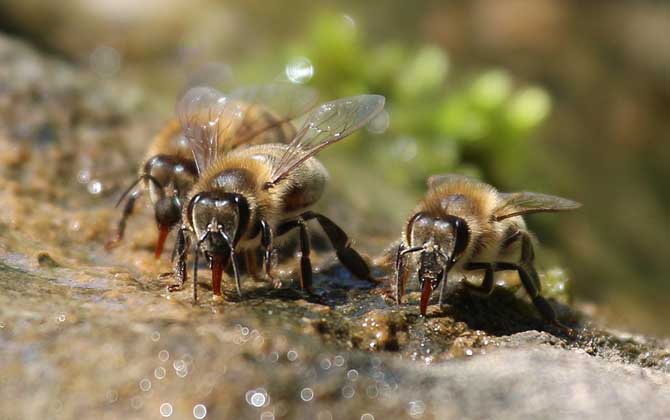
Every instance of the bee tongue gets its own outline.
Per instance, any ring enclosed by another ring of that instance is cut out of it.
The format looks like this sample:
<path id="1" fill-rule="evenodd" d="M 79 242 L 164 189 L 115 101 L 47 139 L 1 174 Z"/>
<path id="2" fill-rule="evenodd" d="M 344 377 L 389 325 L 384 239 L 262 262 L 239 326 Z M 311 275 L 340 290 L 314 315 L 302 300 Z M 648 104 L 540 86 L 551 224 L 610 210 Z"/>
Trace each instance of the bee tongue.
<path id="1" fill-rule="evenodd" d="M 212 259 L 212 288 L 214 296 L 221 296 L 221 287 L 222 275 L 224 267 L 224 262 L 222 256 L 214 256 Z"/>
<path id="2" fill-rule="evenodd" d="M 432 290 L 431 281 L 428 279 L 426 279 L 423 284 L 420 301 L 420 312 L 422 316 L 425 316 L 426 314 L 428 304 Z"/>
<path id="3" fill-rule="evenodd" d="M 165 225 L 158 225 L 159 233 L 158 239 L 155 250 L 155 259 L 159 259 L 162 253 L 167 236 L 169 232 L 169 227 Z"/>

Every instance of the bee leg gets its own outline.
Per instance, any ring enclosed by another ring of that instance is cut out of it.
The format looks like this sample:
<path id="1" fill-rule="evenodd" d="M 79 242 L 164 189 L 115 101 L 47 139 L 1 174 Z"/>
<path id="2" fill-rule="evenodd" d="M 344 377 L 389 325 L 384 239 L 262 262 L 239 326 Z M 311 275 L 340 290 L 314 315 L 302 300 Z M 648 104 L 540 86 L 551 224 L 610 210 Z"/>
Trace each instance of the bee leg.
<path id="1" fill-rule="evenodd" d="M 405 249 L 404 245 L 400 244 L 397 251 L 396 255 L 395 264 L 395 300 L 397 305 L 400 305 L 402 296 L 404 293 L 404 284 L 405 276 L 404 257 L 403 250 Z"/>
<path id="2" fill-rule="evenodd" d="M 443 299 L 444 289 L 445 289 L 448 277 L 448 270 L 445 268 L 442 273 L 442 278 L 440 287 L 439 302 L 439 306 L 441 310 L 443 307 Z"/>
<path id="3" fill-rule="evenodd" d="M 527 268 L 527 270 L 531 272 L 531 278 L 539 294 L 541 291 L 541 283 L 538 275 L 534 267 L 535 254 L 530 235 L 525 232 L 520 232 L 521 242 L 521 265 Z"/>
<path id="4" fill-rule="evenodd" d="M 236 261 L 236 256 L 234 250 L 235 249 L 231 249 L 231 254 L 229 260 L 229 264 L 231 264 L 232 265 L 235 283 L 237 294 L 238 292 L 238 297 L 242 298 L 241 285 L 240 277 Z"/>
<path id="5" fill-rule="evenodd" d="M 108 250 L 110 250 L 117 246 L 124 236 L 126 225 L 127 220 L 134 210 L 134 206 L 136 201 L 139 196 L 139 193 L 132 193 L 128 198 L 125 205 L 123 210 L 122 215 L 118 223 L 116 231 L 113 238 L 106 242 L 105 247 Z"/>
<path id="6" fill-rule="evenodd" d="M 554 311 L 544 297 L 540 296 L 541 288 L 541 283 L 537 272 L 534 266 L 535 254 L 530 235 L 526 231 L 519 234 L 521 242 L 521 257 L 519 273 L 522 283 L 533 300 L 535 305 L 545 318 L 549 322 L 563 329 L 569 329 L 558 322 Z"/>
<path id="7" fill-rule="evenodd" d="M 513 229 L 507 233 L 507 237 L 503 242 L 502 247 L 507 248 L 520 242 L 521 255 L 520 260 L 522 265 L 529 267 L 534 271 L 533 264 L 534 266 L 535 255 L 530 235 L 525 231 L 517 229 Z M 530 277 L 538 291 L 538 293 L 541 292 L 541 284 L 539 280 L 539 276 L 535 275 Z"/>
<path id="8" fill-rule="evenodd" d="M 299 233 L 300 255 L 300 283 L 301 289 L 311 292 L 312 286 L 312 267 L 310 257 L 310 242 L 307 228 L 303 220 L 299 220 Z"/>
<path id="9" fill-rule="evenodd" d="M 368 265 L 359 253 L 351 247 L 350 241 L 346 233 L 336 224 L 332 220 L 325 216 L 314 212 L 305 212 L 301 217 L 305 220 L 316 219 L 327 236 L 336 252 L 337 257 L 344 266 L 358 278 L 377 283 L 372 276 Z"/>
<path id="10" fill-rule="evenodd" d="M 175 254 L 176 258 L 174 262 L 174 275 L 177 281 L 177 282 L 168 286 L 167 291 L 172 292 L 182 290 L 187 278 L 186 267 L 187 257 L 188 241 L 185 228 L 178 229 L 175 246 Z"/>
<path id="11" fill-rule="evenodd" d="M 282 284 L 280 279 L 274 277 L 272 270 L 272 266 L 273 238 L 273 234 L 272 230 L 269 225 L 265 220 L 261 220 L 261 244 L 264 249 L 264 259 L 263 264 L 265 273 L 271 281 L 275 288 L 280 288 Z"/>
<path id="12" fill-rule="evenodd" d="M 192 288 L 193 304 L 197 303 L 197 297 L 198 275 L 198 262 L 199 252 L 197 242 L 194 246 L 194 254 L 193 273 Z"/>
<path id="13" fill-rule="evenodd" d="M 530 297 L 534 305 L 545 320 L 569 335 L 572 335 L 572 330 L 558 321 L 556 314 L 554 310 L 546 299 L 541 295 L 539 290 L 536 286 L 539 282 L 539 277 L 535 269 L 532 265 L 522 263 L 521 264 L 505 263 L 496 263 L 496 271 L 509 270 L 514 270 L 518 271 L 522 284 Z"/>
<path id="14" fill-rule="evenodd" d="M 397 252 L 396 259 L 396 277 L 395 281 L 396 291 L 396 303 L 399 304 L 401 303 L 401 299 L 404 294 L 405 286 L 409 273 L 405 268 L 404 259 L 406 254 L 417 252 L 423 250 L 423 247 L 418 247 L 406 248 L 401 244 Z"/>
<path id="15" fill-rule="evenodd" d="M 282 236 L 295 228 L 299 229 L 300 263 L 300 286 L 302 290 L 311 291 L 312 281 L 312 267 L 310 257 L 311 248 L 307 228 L 305 221 L 301 216 L 297 219 L 288 221 L 279 226 L 277 233 L 277 236 Z"/>
<path id="16" fill-rule="evenodd" d="M 462 282 L 467 288 L 476 292 L 481 293 L 486 295 L 490 295 L 493 289 L 494 285 L 494 268 L 493 264 L 485 263 L 468 263 L 464 268 L 469 271 L 480 270 L 485 270 L 483 279 L 481 285 L 477 286 L 470 283 L 467 279 Z"/>
<path id="17" fill-rule="evenodd" d="M 258 267 L 258 263 L 256 254 L 256 250 L 249 249 L 244 252 L 245 262 L 247 273 L 251 276 L 254 281 L 258 282 L 263 280 L 259 274 Z"/>

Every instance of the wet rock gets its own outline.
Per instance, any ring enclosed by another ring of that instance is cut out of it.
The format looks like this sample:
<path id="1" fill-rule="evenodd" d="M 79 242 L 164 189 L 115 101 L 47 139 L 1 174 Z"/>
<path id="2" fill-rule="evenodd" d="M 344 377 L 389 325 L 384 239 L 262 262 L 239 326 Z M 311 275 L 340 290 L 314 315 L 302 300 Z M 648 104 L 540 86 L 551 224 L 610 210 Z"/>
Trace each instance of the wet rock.
<path id="1" fill-rule="evenodd" d="M 128 104 L 123 85 L 108 92 L 79 70 L 40 55 L 20 42 L 0 37 L 0 56 L 5 59 L 0 70 L 11 76 L 0 91 L 0 150 L 25 149 L 0 171 L 0 307 L 0 413 L 6 418 L 154 418 L 158 416 L 224 418 L 587 418 L 662 418 L 670 411 L 670 342 L 597 328 L 586 316 L 559 300 L 551 299 L 562 320 L 578 332 L 568 337 L 544 323 L 528 300 L 509 287 L 497 287 L 490 297 L 475 296 L 456 283 L 448 288 L 444 306 L 431 305 L 426 318 L 418 316 L 418 293 L 409 293 L 400 307 L 387 299 L 384 287 L 357 281 L 339 267 L 319 267 L 313 295 L 297 290 L 290 258 L 278 271 L 285 276 L 283 289 L 244 278 L 244 299 L 239 299 L 230 280 L 225 280 L 223 302 L 213 302 L 206 268 L 201 269 L 200 300 L 194 305 L 188 290 L 168 295 L 160 273 L 170 270 L 170 260 L 153 261 L 150 247 L 152 212 L 142 208 L 129 222 L 129 235 L 121 246 L 109 253 L 103 248 L 117 216 L 112 206 L 123 185 L 132 181 L 145 140 L 154 127 L 152 118 Z M 102 192 L 90 185 L 100 178 Z M 44 134 L 45 120 L 51 128 Z"/>

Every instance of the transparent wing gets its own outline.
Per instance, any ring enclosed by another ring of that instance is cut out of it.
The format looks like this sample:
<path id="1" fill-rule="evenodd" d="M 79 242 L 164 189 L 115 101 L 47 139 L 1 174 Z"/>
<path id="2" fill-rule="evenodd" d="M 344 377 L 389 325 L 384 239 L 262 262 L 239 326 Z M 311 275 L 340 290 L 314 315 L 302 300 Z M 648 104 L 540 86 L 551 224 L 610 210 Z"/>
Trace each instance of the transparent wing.
<path id="1" fill-rule="evenodd" d="M 383 109 L 385 98 L 379 95 L 362 95 L 353 97 L 345 98 L 325 103 L 316 108 L 309 116 L 294 138 L 288 146 L 286 151 L 278 161 L 272 173 L 271 183 L 275 184 L 282 179 L 292 170 L 306 160 L 316 154 L 325 147 L 343 139 L 366 124 Z"/>
<path id="2" fill-rule="evenodd" d="M 243 104 L 211 87 L 200 86 L 189 89 L 177 103 L 176 112 L 184 133 L 193 152 L 199 173 L 203 172 L 216 158 L 222 142 L 238 129 L 245 118 L 245 110 Z"/>
<path id="3" fill-rule="evenodd" d="M 530 192 L 519 192 L 517 193 L 500 193 L 501 204 L 497 208 L 494 213 L 496 220 L 501 220 L 519 215 L 541 212 L 554 212 L 572 210 L 581 207 L 580 203 L 560 197 Z"/>
<path id="4" fill-rule="evenodd" d="M 427 185 L 428 189 L 433 189 L 441 185 L 458 183 L 461 184 L 482 184 L 482 182 L 475 178 L 463 175 L 457 174 L 439 174 L 430 176 L 427 180 Z"/>
<path id="5" fill-rule="evenodd" d="M 233 68 L 229 63 L 221 61 L 210 61 L 197 64 L 189 69 L 186 75 L 186 79 L 179 96 L 180 98 L 189 88 L 200 86 L 210 86 L 224 92 L 232 91 L 237 82 L 233 73 Z"/>
<path id="6" fill-rule="evenodd" d="M 229 144 L 230 149 L 246 144 L 257 144 L 277 142 L 286 143 L 292 139 L 295 134 L 295 129 L 290 121 L 306 113 L 315 106 L 318 96 L 315 90 L 307 87 L 285 82 L 277 82 L 268 84 L 238 88 L 231 93 L 231 97 L 245 104 L 246 108 L 245 117 L 234 137 Z"/>

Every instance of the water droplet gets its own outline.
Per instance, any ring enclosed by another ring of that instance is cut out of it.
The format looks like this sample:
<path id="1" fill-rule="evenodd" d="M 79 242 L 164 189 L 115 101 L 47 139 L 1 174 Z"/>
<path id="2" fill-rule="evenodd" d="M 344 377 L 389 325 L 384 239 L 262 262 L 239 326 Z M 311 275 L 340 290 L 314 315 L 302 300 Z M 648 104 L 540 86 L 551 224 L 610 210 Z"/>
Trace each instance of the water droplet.
<path id="1" fill-rule="evenodd" d="M 78 182 L 82 184 L 86 184 L 90 181 L 91 175 L 89 170 L 83 169 L 78 172 L 77 177 Z"/>
<path id="2" fill-rule="evenodd" d="M 339 355 L 336 355 L 334 359 L 334 364 L 336 367 L 340 367 L 344 365 L 345 360 L 343 356 Z"/>
<path id="3" fill-rule="evenodd" d="M 138 396 L 134 396 L 136 397 L 131 398 L 130 404 L 133 409 L 138 410 L 143 406 L 143 402 L 141 398 Z"/>
<path id="4" fill-rule="evenodd" d="M 279 357 L 279 353 L 275 351 L 270 354 L 269 358 L 268 358 L 270 362 L 274 363 L 278 361 Z"/>
<path id="5" fill-rule="evenodd" d="M 94 180 L 87 184 L 87 191 L 91 194 L 92 194 L 96 195 L 101 193 L 103 189 L 103 187 L 102 183 L 98 180 Z"/>
<path id="6" fill-rule="evenodd" d="M 166 362 L 169 358 L 169 352 L 166 350 L 162 350 L 158 353 L 158 357 L 161 362 Z"/>
<path id="7" fill-rule="evenodd" d="M 342 17 L 346 23 L 347 24 L 353 29 L 355 28 L 356 24 L 355 20 L 349 15 L 345 14 L 343 14 Z"/>
<path id="8" fill-rule="evenodd" d="M 390 115 L 386 110 L 382 110 L 379 114 L 372 119 L 367 125 L 367 130 L 374 134 L 382 134 L 387 130 L 390 125 Z"/>
<path id="9" fill-rule="evenodd" d="M 371 360 L 371 364 L 373 369 L 377 369 L 381 368 L 382 362 L 380 358 L 378 357 L 373 357 Z"/>
<path id="10" fill-rule="evenodd" d="M 322 360 L 321 359 L 320 366 L 323 370 L 327 370 L 331 368 L 332 364 L 330 360 L 326 358 Z"/>
<path id="11" fill-rule="evenodd" d="M 108 402 L 109 403 L 115 403 L 118 399 L 118 394 L 117 392 L 113 390 L 109 390 L 106 394 L 106 399 Z"/>
<path id="12" fill-rule="evenodd" d="M 120 69 L 121 65 L 121 56 L 117 50 L 109 46 L 97 46 L 92 52 L 89 58 L 89 60 L 92 70 L 101 77 L 107 78 L 116 75 Z"/>
<path id="13" fill-rule="evenodd" d="M 186 367 L 186 363 L 182 360 L 175 360 L 173 363 L 173 368 L 177 371 L 184 370 Z"/>
<path id="14" fill-rule="evenodd" d="M 274 420 L 275 418 L 275 416 L 273 412 L 269 411 L 264 411 L 260 416 L 260 420 Z"/>
<path id="15" fill-rule="evenodd" d="M 263 345 L 265 340 L 263 336 L 257 335 L 259 336 L 254 337 L 253 341 L 253 345 L 258 348 L 261 348 Z"/>
<path id="16" fill-rule="evenodd" d="M 416 401 L 410 401 L 409 403 L 408 414 L 412 417 L 416 418 L 420 417 L 424 414 L 425 410 L 425 404 L 423 401 L 419 400 L 414 400 Z"/>
<path id="17" fill-rule="evenodd" d="M 139 386 L 142 391 L 145 392 L 149 391 L 151 388 L 151 382 L 148 378 L 144 378 L 139 382 Z"/>
<path id="18" fill-rule="evenodd" d="M 286 76 L 292 83 L 301 84 L 308 83 L 306 82 L 310 81 L 314 74 L 314 68 L 311 62 L 305 57 L 297 57 L 292 60 L 286 65 L 285 72 Z"/>
<path id="19" fill-rule="evenodd" d="M 356 381 L 358 378 L 358 374 L 357 370 L 353 369 L 352 369 L 347 372 L 347 378 L 351 381 Z"/>
<path id="20" fill-rule="evenodd" d="M 55 411 L 60 411 L 61 409 L 62 411 L 63 405 L 62 401 L 58 400 L 55 400 L 52 405 L 52 409 Z"/>
<path id="21" fill-rule="evenodd" d="M 264 406 L 269 403 L 269 396 L 266 391 L 266 390 L 262 388 L 251 390 L 245 394 L 245 398 L 248 404 L 254 407 L 259 408 Z"/>
<path id="22" fill-rule="evenodd" d="M 465 354 L 468 356 L 472 356 L 474 354 L 472 349 L 469 349 L 469 348 L 465 350 Z"/>
<path id="23" fill-rule="evenodd" d="M 246 336 L 247 335 L 249 334 L 249 328 L 247 327 L 242 327 L 240 331 L 242 335 Z"/>
<path id="24" fill-rule="evenodd" d="M 291 350 L 287 352 L 287 359 L 292 362 L 298 359 L 298 354 L 295 350 Z"/>
<path id="25" fill-rule="evenodd" d="M 185 368 L 181 370 L 178 370 L 175 372 L 176 374 L 179 378 L 183 378 L 187 376 L 188 372 L 188 370 L 189 369 Z"/>
<path id="26" fill-rule="evenodd" d="M 370 384 L 366 389 L 366 395 L 371 399 L 377 398 L 379 394 L 379 389 L 377 385 L 378 384 Z"/>
<path id="27" fill-rule="evenodd" d="M 193 414 L 194 418 L 200 420 L 205 418 L 207 414 L 207 409 L 205 405 L 201 404 L 196 404 L 193 408 Z"/>
<path id="28" fill-rule="evenodd" d="M 373 415 L 369 413 L 366 413 L 361 416 L 361 420 L 374 420 L 374 416 Z"/>
<path id="29" fill-rule="evenodd" d="M 173 408 L 171 404 L 166 402 L 166 403 L 161 404 L 159 410 L 162 417 L 170 417 L 173 413 Z"/>
<path id="30" fill-rule="evenodd" d="M 159 331 L 154 331 L 151 336 L 151 340 L 155 342 L 159 341 L 161 336 Z"/>
<path id="31" fill-rule="evenodd" d="M 417 154 L 418 150 L 418 146 L 416 140 L 412 138 L 406 137 L 402 137 L 392 144 L 390 149 L 390 153 L 399 159 L 405 161 L 409 161 L 415 158 Z"/>
<path id="32" fill-rule="evenodd" d="M 57 318 L 58 321 L 60 322 L 64 322 L 66 319 L 66 315 L 65 313 L 61 313 Z"/>
<path id="33" fill-rule="evenodd" d="M 355 394 L 355 390 L 352 385 L 347 385 L 342 388 L 342 393 L 343 397 L 347 399 L 351 399 Z"/>
<path id="34" fill-rule="evenodd" d="M 322 410 L 324 411 L 320 411 L 317 415 L 317 420 L 333 420 L 333 418 L 332 413 L 328 410 Z"/>
<path id="35" fill-rule="evenodd" d="M 305 388 L 301 390 L 300 396 L 303 401 L 308 402 L 312 400 L 314 396 L 314 393 L 312 389 L 310 388 Z"/>
<path id="36" fill-rule="evenodd" d="M 166 377 L 166 370 L 162 367 L 158 367 L 154 370 L 154 374 L 155 378 L 160 380 Z"/>

